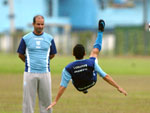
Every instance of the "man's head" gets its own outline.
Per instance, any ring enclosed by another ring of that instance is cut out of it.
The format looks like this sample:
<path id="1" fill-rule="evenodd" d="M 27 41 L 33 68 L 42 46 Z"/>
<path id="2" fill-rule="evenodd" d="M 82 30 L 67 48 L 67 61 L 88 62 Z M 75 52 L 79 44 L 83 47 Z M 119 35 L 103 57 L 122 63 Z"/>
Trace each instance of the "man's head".
<path id="1" fill-rule="evenodd" d="M 77 44 L 73 49 L 73 55 L 74 55 L 76 59 L 83 59 L 83 58 L 85 54 L 85 49 L 83 45 L 79 44 Z"/>
<path id="2" fill-rule="evenodd" d="M 44 17 L 40 15 L 36 15 L 33 19 L 34 33 L 38 35 L 39 35 L 43 33 L 44 25 Z"/>

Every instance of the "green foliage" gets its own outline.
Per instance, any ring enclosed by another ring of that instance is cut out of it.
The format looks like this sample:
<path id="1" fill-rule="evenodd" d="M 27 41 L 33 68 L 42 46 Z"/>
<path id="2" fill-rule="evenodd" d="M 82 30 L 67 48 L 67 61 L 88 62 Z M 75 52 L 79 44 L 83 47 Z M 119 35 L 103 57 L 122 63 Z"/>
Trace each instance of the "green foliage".
<path id="1" fill-rule="evenodd" d="M 149 39 L 150 33 L 148 32 L 143 30 L 143 27 L 137 27 L 132 26 L 128 27 L 118 27 L 115 29 L 116 43 L 115 54 L 120 55 L 150 55 L 150 37 Z"/>
<path id="2" fill-rule="evenodd" d="M 88 55 L 90 53 L 89 49 L 88 51 L 89 45 L 91 42 L 93 34 L 93 32 L 89 31 L 83 31 L 85 32 L 81 32 L 77 33 L 77 34 L 79 38 L 78 37 L 78 42 L 79 44 L 83 44 L 85 48 L 85 50 L 87 53 Z"/>
<path id="3" fill-rule="evenodd" d="M 2 33 L 0 33 L 0 38 L 3 36 L 5 35 Z"/>
<path id="4" fill-rule="evenodd" d="M 12 39 L 12 41 L 13 47 L 11 52 L 16 53 L 17 50 L 21 39 L 21 38 L 27 33 L 22 31 L 22 30 L 18 30 L 12 34 L 13 41 Z"/>

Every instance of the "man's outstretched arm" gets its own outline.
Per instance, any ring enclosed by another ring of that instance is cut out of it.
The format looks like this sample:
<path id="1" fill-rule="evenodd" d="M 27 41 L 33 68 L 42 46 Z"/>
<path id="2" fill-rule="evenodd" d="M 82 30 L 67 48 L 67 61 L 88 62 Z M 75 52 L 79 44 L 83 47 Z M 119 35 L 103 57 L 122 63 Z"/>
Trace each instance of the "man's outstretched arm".
<path id="1" fill-rule="evenodd" d="M 60 86 L 59 90 L 54 102 L 53 102 L 48 106 L 46 110 L 52 109 L 51 108 L 55 105 L 56 105 L 57 102 L 60 98 L 64 92 L 66 88 L 62 86 Z"/>
<path id="2" fill-rule="evenodd" d="M 67 87 L 68 84 L 71 78 L 71 75 L 65 70 L 67 69 L 63 69 L 61 82 L 60 87 L 54 102 L 51 103 L 47 108 L 47 110 L 51 109 L 55 104 L 56 106 L 56 104 L 64 92 Z"/>
<path id="3" fill-rule="evenodd" d="M 117 90 L 121 93 L 123 93 L 126 97 L 127 93 L 127 92 L 116 83 L 111 77 L 112 76 L 106 75 L 103 79 L 111 85 L 115 87 L 116 89 L 117 87 Z"/>

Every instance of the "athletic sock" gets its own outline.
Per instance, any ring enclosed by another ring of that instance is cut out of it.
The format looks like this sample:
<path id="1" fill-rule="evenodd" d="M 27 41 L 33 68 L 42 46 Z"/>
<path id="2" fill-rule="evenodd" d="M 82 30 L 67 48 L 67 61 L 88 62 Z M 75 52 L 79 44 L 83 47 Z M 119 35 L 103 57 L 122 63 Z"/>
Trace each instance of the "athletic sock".
<path id="1" fill-rule="evenodd" d="M 103 32 L 100 32 L 99 30 L 97 37 L 97 38 L 94 44 L 93 48 L 98 48 L 99 50 L 100 51 L 102 47 L 100 46 L 102 46 L 102 42 Z"/>

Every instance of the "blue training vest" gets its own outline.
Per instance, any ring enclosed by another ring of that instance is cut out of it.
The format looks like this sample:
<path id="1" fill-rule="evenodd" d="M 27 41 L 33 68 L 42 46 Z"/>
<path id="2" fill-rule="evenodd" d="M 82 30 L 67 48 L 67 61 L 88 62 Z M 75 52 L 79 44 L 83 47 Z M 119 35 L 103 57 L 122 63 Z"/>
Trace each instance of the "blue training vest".
<path id="1" fill-rule="evenodd" d="M 66 66 L 66 70 L 71 74 L 73 84 L 77 90 L 82 91 L 86 90 L 87 89 L 88 89 L 96 84 L 97 78 L 97 72 L 94 71 L 95 58 L 93 56 L 92 58 L 83 60 L 76 61 Z"/>

